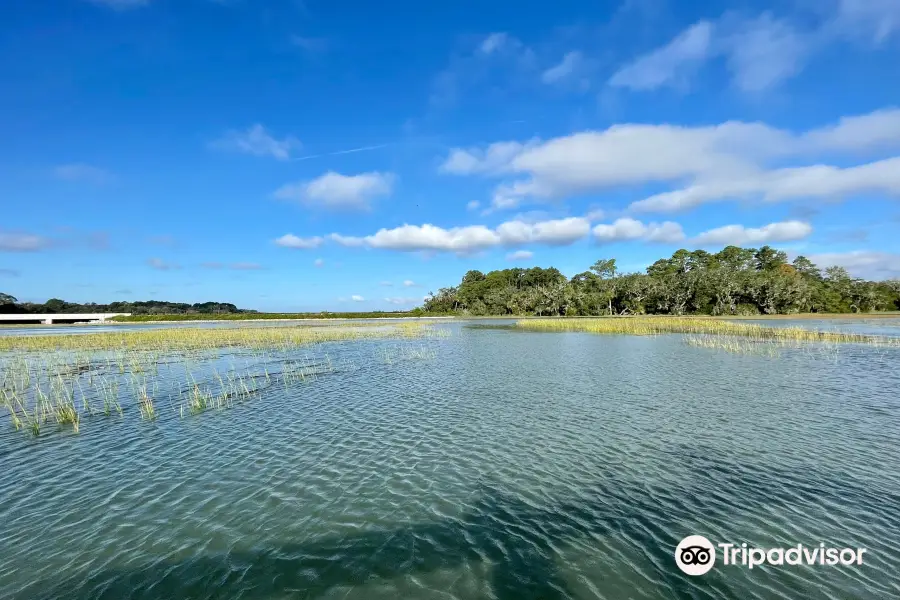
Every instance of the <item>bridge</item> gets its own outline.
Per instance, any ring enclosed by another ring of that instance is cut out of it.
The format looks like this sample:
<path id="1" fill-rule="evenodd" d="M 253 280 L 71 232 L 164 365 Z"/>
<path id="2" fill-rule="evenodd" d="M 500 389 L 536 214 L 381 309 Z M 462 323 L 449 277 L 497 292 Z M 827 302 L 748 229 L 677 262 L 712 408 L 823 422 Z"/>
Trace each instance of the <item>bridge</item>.
<path id="1" fill-rule="evenodd" d="M 100 322 L 104 322 L 116 316 L 130 316 L 131 313 L 73 313 L 69 314 L 0 314 L 0 325 L 7 323 L 41 323 L 49 325 L 56 323 Z"/>

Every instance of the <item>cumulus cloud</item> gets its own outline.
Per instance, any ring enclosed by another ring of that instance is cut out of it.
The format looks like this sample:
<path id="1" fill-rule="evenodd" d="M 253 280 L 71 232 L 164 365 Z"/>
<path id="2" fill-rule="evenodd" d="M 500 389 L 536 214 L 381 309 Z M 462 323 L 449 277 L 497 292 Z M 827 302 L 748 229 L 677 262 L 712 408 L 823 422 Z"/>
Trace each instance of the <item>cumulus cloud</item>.
<path id="1" fill-rule="evenodd" d="M 403 286 L 406 287 L 418 287 L 418 285 L 415 281 L 411 280 L 404 280 L 403 282 Z"/>
<path id="2" fill-rule="evenodd" d="M 351 296 L 351 300 L 355 302 L 362 302 L 366 299 L 363 296 L 355 294 Z"/>
<path id="3" fill-rule="evenodd" d="M 610 85 L 638 90 L 652 90 L 664 85 L 681 82 L 708 59 L 712 52 L 711 44 L 714 25 L 707 21 L 700 21 L 682 32 L 666 45 L 639 58 L 617 71 L 609 80 Z"/>
<path id="4" fill-rule="evenodd" d="M 87 164 L 81 163 L 71 163 L 58 166 L 54 168 L 53 173 L 56 178 L 68 181 L 77 182 L 83 182 L 100 185 L 114 180 L 112 174 L 107 170 Z"/>
<path id="5" fill-rule="evenodd" d="M 527 260 L 533 258 L 533 252 L 525 250 L 519 250 L 507 254 L 506 259 L 510 261 L 514 261 Z"/>
<path id="6" fill-rule="evenodd" d="M 541 243 L 551 245 L 568 245 L 586 236 L 590 230 L 590 221 L 582 217 L 572 217 L 568 218 L 531 223 L 523 221 L 509 221 L 498 226 L 496 231 L 504 245 L 520 245 L 530 243 Z"/>
<path id="7" fill-rule="evenodd" d="M 759 198 L 768 202 L 774 202 L 814 198 L 825 199 L 840 199 L 846 196 L 868 193 L 879 193 L 889 195 L 900 195 L 900 156 L 854 167 L 840 168 L 826 165 L 786 168 L 769 171 L 759 171 L 740 177 L 729 179 L 713 179 L 697 183 L 686 188 L 658 194 L 631 204 L 629 208 L 637 212 L 674 212 L 695 207 L 701 204 L 721 200 Z"/>
<path id="8" fill-rule="evenodd" d="M 621 218 L 610 224 L 598 224 L 592 229 L 593 236 L 598 243 L 608 243 L 639 240 L 647 242 L 664 243 L 676 243 L 686 239 L 681 225 L 673 222 L 653 223 L 646 223 L 630 218 Z"/>
<path id="9" fill-rule="evenodd" d="M 305 238 L 302 238 L 292 234 L 285 234 L 274 241 L 275 244 L 281 247 L 299 249 L 313 249 L 318 247 L 323 243 L 323 238 L 317 236 Z"/>
<path id="10" fill-rule="evenodd" d="M 324 266 L 325 262 L 322 258 L 318 258 L 314 261 L 313 265 L 318 268 L 320 268 Z"/>
<path id="11" fill-rule="evenodd" d="M 228 132 L 221 138 L 212 142 L 209 147 L 218 150 L 243 153 L 258 156 L 268 156 L 282 161 L 290 159 L 292 151 L 302 147 L 298 139 L 288 136 L 280 140 L 269 134 L 261 124 L 256 124 L 243 131 L 232 130 Z"/>
<path id="12" fill-rule="evenodd" d="M 721 246 L 729 245 L 742 246 L 794 241 L 805 239 L 813 232 L 810 224 L 800 221 L 787 221 L 769 224 L 759 228 L 748 228 L 741 225 L 730 225 L 717 228 L 701 233 L 691 241 L 697 246 Z"/>
<path id="13" fill-rule="evenodd" d="M 331 234 L 330 239 L 344 246 L 356 246 L 403 251 L 431 251 L 467 254 L 498 246 L 514 246 L 529 243 L 552 245 L 568 245 L 586 236 L 590 230 L 590 221 L 579 216 L 561 219 L 533 222 L 518 220 L 504 222 L 494 229 L 481 225 L 473 225 L 446 229 L 431 224 L 417 225 L 406 224 L 392 229 L 383 228 L 374 234 L 363 237 L 353 237 Z"/>
<path id="14" fill-rule="evenodd" d="M 633 210 L 675 210 L 720 198 L 739 198 L 760 195 L 770 200 L 786 200 L 829 195 L 845 196 L 871 191 L 893 193 L 899 172 L 895 158 L 843 169 L 827 165 L 802 165 L 771 170 L 769 164 L 783 164 L 787 159 L 802 160 L 820 153 L 855 153 L 900 147 L 900 110 L 891 108 L 860 116 L 845 117 L 837 123 L 800 133 L 774 128 L 761 123 L 728 122 L 711 126 L 685 127 L 670 125 L 620 124 L 601 131 L 584 131 L 543 141 L 493 143 L 485 148 L 452 149 L 443 170 L 459 174 L 479 174 L 506 178 L 495 187 L 491 210 L 513 209 L 526 201 L 542 201 L 624 185 L 655 183 L 689 184 L 683 189 L 663 193 L 633 204 Z"/>
<path id="15" fill-rule="evenodd" d="M 320 208 L 342 210 L 340 209 L 368 210 L 373 199 L 389 195 L 392 191 L 394 176 L 390 173 L 370 172 L 349 176 L 330 171 L 311 181 L 288 184 L 275 191 L 274 196 L 279 199 L 299 202 L 307 206 Z"/>
<path id="16" fill-rule="evenodd" d="M 9 252 L 34 252 L 44 250 L 54 245 L 51 239 L 38 235 L 26 233 L 14 232 L 4 232 L 0 231 L 0 251 Z"/>
<path id="17" fill-rule="evenodd" d="M 846 268 L 851 275 L 868 279 L 887 279 L 900 277 L 900 254 L 877 251 L 862 250 L 840 253 L 828 253 L 812 254 L 807 257 L 822 269 L 831 266 L 840 266 Z"/>

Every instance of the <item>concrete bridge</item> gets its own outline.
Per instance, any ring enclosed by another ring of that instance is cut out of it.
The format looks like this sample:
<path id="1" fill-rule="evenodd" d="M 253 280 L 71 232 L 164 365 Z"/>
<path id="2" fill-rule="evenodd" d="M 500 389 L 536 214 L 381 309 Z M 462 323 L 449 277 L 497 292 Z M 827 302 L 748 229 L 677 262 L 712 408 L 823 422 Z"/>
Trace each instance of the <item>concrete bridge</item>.
<path id="1" fill-rule="evenodd" d="M 41 323 L 49 325 L 54 323 L 103 322 L 116 316 L 130 316 L 131 313 L 73 313 L 69 314 L 0 314 L 0 325 L 11 322 L 18 323 Z"/>

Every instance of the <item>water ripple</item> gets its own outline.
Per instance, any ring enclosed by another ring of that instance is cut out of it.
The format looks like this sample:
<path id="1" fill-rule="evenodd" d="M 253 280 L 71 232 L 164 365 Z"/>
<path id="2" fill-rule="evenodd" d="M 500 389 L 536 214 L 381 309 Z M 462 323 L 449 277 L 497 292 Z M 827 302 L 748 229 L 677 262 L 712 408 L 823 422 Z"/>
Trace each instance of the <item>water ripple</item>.
<path id="1" fill-rule="evenodd" d="M 31 599 L 282 598 L 603 599 L 636 598 L 749 599 L 816 597 L 835 599 L 900 597 L 898 546 L 900 542 L 900 426 L 896 361 L 855 346 L 824 362 L 815 352 L 789 351 L 777 358 L 726 354 L 685 345 L 678 336 L 635 338 L 457 328 L 451 338 L 427 341 L 436 359 L 379 361 L 394 342 L 376 340 L 328 347 L 329 356 L 346 367 L 310 382 L 267 388 L 249 403 L 184 419 L 170 414 L 153 423 L 114 417 L 73 434 L 49 433 L 34 441 L 20 435 L 0 435 L 0 523 L 0 597 Z M 720 567 L 695 579 L 678 572 L 671 555 L 678 540 L 689 534 L 762 547 L 824 544 L 868 548 L 861 567 Z"/>

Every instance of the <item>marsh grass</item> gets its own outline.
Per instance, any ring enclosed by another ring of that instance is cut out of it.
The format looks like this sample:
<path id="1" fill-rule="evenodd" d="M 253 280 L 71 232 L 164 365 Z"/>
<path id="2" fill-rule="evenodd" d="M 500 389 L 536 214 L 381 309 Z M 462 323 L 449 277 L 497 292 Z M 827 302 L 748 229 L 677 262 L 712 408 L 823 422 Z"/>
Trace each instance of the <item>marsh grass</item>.
<path id="1" fill-rule="evenodd" d="M 343 325 L 314 327 L 291 325 L 271 327 L 231 327 L 213 328 L 179 327 L 153 330 L 28 336 L 0 336 L 0 352 L 13 351 L 47 352 L 64 350 L 77 352 L 108 351 L 116 352 L 116 364 L 121 372 L 144 368 L 143 363 L 133 361 L 129 350 L 155 351 L 161 353 L 207 350 L 238 347 L 252 349 L 287 349 L 303 345 L 332 341 L 348 341 L 386 337 L 410 338 L 448 335 L 446 331 L 435 329 L 432 323 L 416 321 L 376 326 Z"/>
<path id="2" fill-rule="evenodd" d="M 702 318 L 660 317 L 621 317 L 615 318 L 581 319 L 531 319 L 518 321 L 516 326 L 525 329 L 539 331 L 580 331 L 599 334 L 634 335 L 685 334 L 712 336 L 724 336 L 759 341 L 854 343 L 891 347 L 900 347 L 900 338 L 858 334 L 835 331 L 822 331 L 799 327 L 767 327 L 757 324 Z"/>
<path id="3" fill-rule="evenodd" d="M 326 374 L 355 371 L 358 367 L 345 355 L 354 353 L 356 340 L 390 339 L 404 345 L 415 339 L 447 336 L 447 332 L 422 322 L 361 327 L 281 327 L 218 329 L 181 329 L 0 339 L 6 350 L 0 353 L 0 413 L 9 412 L 11 428 L 38 436 L 50 425 L 77 432 L 89 419 L 123 417 L 133 410 L 146 422 L 170 416 L 185 417 L 211 410 L 229 409 L 260 396 L 266 389 L 313 383 Z M 307 350 L 322 342 L 334 342 L 343 355 L 337 361 L 327 353 L 311 353 Z M 427 354 L 424 347 L 402 352 L 412 357 Z"/>

